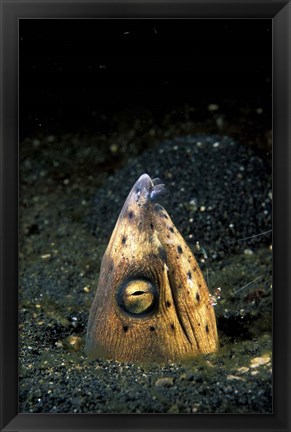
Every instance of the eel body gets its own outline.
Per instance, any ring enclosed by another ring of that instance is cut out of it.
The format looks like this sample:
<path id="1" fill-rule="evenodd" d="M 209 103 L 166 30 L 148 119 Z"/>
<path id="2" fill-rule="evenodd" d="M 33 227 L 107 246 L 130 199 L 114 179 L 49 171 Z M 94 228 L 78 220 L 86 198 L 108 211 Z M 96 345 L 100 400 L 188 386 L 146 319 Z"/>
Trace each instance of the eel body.
<path id="1" fill-rule="evenodd" d="M 125 202 L 102 260 L 98 287 L 91 307 L 87 330 L 86 349 L 90 358 L 100 357 L 125 362 L 170 362 L 202 354 L 214 352 L 218 349 L 218 337 L 214 310 L 209 299 L 209 292 L 205 281 L 194 255 L 177 229 L 166 211 L 157 201 L 164 190 L 164 186 L 159 179 L 151 179 L 149 175 L 143 173 L 134 185 Z"/>

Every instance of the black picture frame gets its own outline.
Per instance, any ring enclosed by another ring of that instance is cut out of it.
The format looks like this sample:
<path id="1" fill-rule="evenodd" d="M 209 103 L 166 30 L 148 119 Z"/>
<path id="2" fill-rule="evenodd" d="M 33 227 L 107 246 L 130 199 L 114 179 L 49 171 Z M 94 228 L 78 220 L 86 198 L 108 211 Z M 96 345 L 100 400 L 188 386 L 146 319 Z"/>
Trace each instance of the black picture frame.
<path id="1" fill-rule="evenodd" d="M 245 1 L 155 1 L 117 1 L 76 1 L 21 1 L 1 0 L 1 33 L 2 37 L 1 54 L 1 93 L 2 97 L 1 114 L 1 266 L 1 431 L 39 430 L 96 430 L 101 431 L 138 430 L 143 431 L 166 430 L 213 430 L 222 431 L 263 430 L 290 431 L 290 243 L 290 144 L 291 120 L 290 89 L 291 5 L 289 1 L 264 0 L 251 2 Z M 18 135 L 18 20 L 22 18 L 45 18 L 103 17 L 162 18 L 273 18 L 273 135 L 274 155 L 273 159 L 274 179 L 273 245 L 274 257 L 274 280 L 273 335 L 274 372 L 273 391 L 274 397 L 273 414 L 249 415 L 243 414 L 199 415 L 167 414 L 112 415 L 94 414 L 18 414 L 18 271 Z"/>

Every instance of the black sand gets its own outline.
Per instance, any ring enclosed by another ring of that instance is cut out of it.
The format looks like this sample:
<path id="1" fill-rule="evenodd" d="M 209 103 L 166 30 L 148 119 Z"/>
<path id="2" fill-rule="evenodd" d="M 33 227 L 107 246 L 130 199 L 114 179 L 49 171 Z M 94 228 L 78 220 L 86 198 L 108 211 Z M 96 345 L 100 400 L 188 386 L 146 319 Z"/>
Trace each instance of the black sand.
<path id="1" fill-rule="evenodd" d="M 271 158 L 267 145 L 260 148 L 222 136 L 187 135 L 153 140 L 146 147 L 133 134 L 112 139 L 71 135 L 60 138 L 52 136 L 21 142 L 20 179 L 20 289 L 19 312 L 20 334 L 20 412 L 103 413 L 272 413 L 271 331 L 272 325 L 272 290 L 271 213 L 272 209 Z M 213 294 L 221 286 L 221 297 L 215 309 L 221 346 L 219 353 L 168 366 L 120 364 L 112 361 L 89 361 L 84 351 L 84 340 L 89 310 L 97 286 L 100 263 L 114 225 L 127 194 L 135 181 L 143 171 L 166 182 L 169 193 L 162 203 L 197 257 Z M 207 258 L 195 251 L 196 240 L 206 250 Z"/>

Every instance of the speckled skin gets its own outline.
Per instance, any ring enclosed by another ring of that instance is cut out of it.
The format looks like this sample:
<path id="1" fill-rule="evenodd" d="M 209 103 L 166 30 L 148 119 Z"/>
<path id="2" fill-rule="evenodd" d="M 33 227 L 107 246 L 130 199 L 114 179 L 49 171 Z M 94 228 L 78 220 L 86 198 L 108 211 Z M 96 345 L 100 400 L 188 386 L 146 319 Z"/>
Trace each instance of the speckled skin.
<path id="1" fill-rule="evenodd" d="M 86 349 L 90 358 L 103 357 L 128 362 L 168 362 L 216 351 L 218 347 L 218 340 L 215 315 L 213 308 L 209 301 L 209 292 L 201 271 L 191 251 L 174 225 L 164 208 L 155 202 L 164 187 L 157 181 L 151 179 L 147 174 L 143 174 L 134 185 L 127 198 L 118 219 L 102 261 L 98 286 L 90 313 L 87 331 Z M 154 302 L 149 311 L 135 315 L 125 310 L 120 299 L 125 284 L 138 279 L 148 281 L 153 286 L 155 294 Z"/>

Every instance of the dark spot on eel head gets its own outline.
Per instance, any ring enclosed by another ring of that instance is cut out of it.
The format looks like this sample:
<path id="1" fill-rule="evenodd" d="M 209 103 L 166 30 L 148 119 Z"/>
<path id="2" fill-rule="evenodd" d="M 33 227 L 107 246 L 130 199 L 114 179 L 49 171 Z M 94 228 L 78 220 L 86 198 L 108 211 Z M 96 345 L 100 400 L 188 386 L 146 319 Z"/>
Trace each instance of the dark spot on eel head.
<path id="1" fill-rule="evenodd" d="M 171 327 L 173 331 L 175 328 L 174 324 L 172 322 Z"/>
<path id="2" fill-rule="evenodd" d="M 153 229 L 154 229 L 154 227 L 152 223 L 150 223 L 150 228 Z"/>
<path id="3" fill-rule="evenodd" d="M 183 250 L 181 246 L 179 245 L 177 248 L 179 254 L 182 254 L 183 252 Z"/>
<path id="4" fill-rule="evenodd" d="M 209 330 L 208 323 L 205 327 L 206 333 L 209 333 Z"/>
<path id="5" fill-rule="evenodd" d="M 123 326 L 123 329 L 125 333 L 128 331 L 128 326 Z"/>
<path id="6" fill-rule="evenodd" d="M 158 252 L 161 259 L 165 262 L 167 262 L 167 256 L 166 252 L 164 248 L 160 246 L 158 249 Z"/>
<path id="7" fill-rule="evenodd" d="M 134 215 L 133 211 L 129 211 L 128 216 L 129 219 L 133 219 Z"/>
<path id="8" fill-rule="evenodd" d="M 200 300 L 200 296 L 198 292 L 196 294 L 196 299 L 198 303 Z"/>
<path id="9" fill-rule="evenodd" d="M 164 218 L 168 219 L 168 217 L 165 213 L 161 213 L 161 214 Z"/>
<path id="10" fill-rule="evenodd" d="M 166 302 L 166 306 L 169 307 L 171 306 L 171 303 L 167 300 Z"/>
<path id="11" fill-rule="evenodd" d="M 126 236 L 123 236 L 122 239 L 122 244 L 125 244 L 126 242 Z"/>
<path id="12" fill-rule="evenodd" d="M 171 227 L 168 229 L 173 233 L 174 233 L 174 229 L 175 228 Z"/>
<path id="13" fill-rule="evenodd" d="M 150 329 L 150 331 L 155 331 L 155 327 L 151 326 Z"/>
<path id="14" fill-rule="evenodd" d="M 189 279 L 192 279 L 192 275 L 190 271 L 188 271 L 187 275 Z"/>

